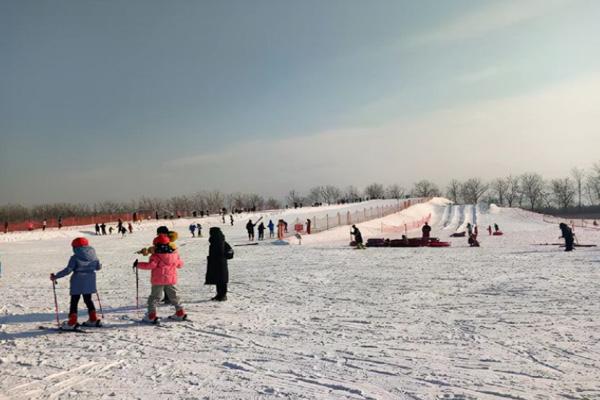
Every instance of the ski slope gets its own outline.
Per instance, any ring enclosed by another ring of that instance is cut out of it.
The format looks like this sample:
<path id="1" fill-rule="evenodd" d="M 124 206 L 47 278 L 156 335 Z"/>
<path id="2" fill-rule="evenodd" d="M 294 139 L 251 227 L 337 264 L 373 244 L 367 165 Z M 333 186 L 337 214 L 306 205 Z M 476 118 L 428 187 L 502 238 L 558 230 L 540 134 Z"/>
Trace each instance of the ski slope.
<path id="1" fill-rule="evenodd" d="M 186 264 L 180 272 L 180 291 L 191 322 L 166 324 L 162 328 L 135 324 L 130 320 L 142 315 L 135 308 L 135 278 L 131 268 L 136 250 L 151 243 L 157 223 L 145 222 L 126 238 L 89 236 L 104 266 L 97 279 L 107 327 L 87 334 L 58 334 L 36 329 L 38 325 L 53 325 L 54 309 L 49 274 L 63 267 L 71 254 L 70 239 L 89 232 L 90 228 L 0 235 L 0 258 L 3 268 L 0 284 L 0 399 L 135 399 L 273 399 L 600 399 L 600 250 L 592 247 L 565 253 L 557 246 L 533 245 L 559 242 L 557 226 L 543 222 L 541 217 L 515 209 L 453 205 L 443 199 L 435 199 L 381 219 L 358 224 L 365 237 L 396 237 L 400 234 L 381 234 L 381 224 L 399 225 L 431 214 L 432 235 L 452 242 L 449 248 L 373 248 L 362 251 L 349 248 L 349 227 L 341 227 L 314 235 L 304 235 L 301 246 L 292 237 L 290 246 L 259 245 L 235 247 L 235 257 L 230 263 L 230 292 L 226 303 L 209 302 L 215 288 L 202 286 L 208 247 L 207 238 L 191 238 L 186 228 L 193 220 L 175 220 L 169 226 L 180 231 L 179 250 Z M 250 214 L 230 225 L 222 225 L 218 217 L 198 219 L 207 235 L 209 226 L 221 226 L 230 244 L 247 244 L 244 226 Z M 449 238 L 450 234 L 463 228 L 468 221 L 479 225 L 481 248 L 469 248 L 465 238 Z M 305 209 L 266 213 L 265 218 L 305 219 L 322 210 Z M 68 305 L 68 279 L 59 281 L 58 293 L 62 320 Z M 584 229 L 575 231 L 580 243 L 600 243 L 600 232 Z M 149 276 L 140 271 L 141 304 L 149 293 Z M 486 227 L 498 223 L 505 236 L 488 237 Z M 158 315 L 170 315 L 173 309 L 162 305 Z M 421 234 L 416 228 L 408 236 Z"/>

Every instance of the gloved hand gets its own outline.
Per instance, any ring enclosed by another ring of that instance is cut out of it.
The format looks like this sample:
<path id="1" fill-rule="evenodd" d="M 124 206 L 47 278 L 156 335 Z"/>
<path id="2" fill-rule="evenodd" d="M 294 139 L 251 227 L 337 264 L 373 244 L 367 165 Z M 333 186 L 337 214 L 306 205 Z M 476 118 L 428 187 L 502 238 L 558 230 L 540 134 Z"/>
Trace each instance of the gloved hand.
<path id="1" fill-rule="evenodd" d="M 50 276 L 50 280 L 52 281 L 56 281 L 56 277 L 54 273 L 51 273 Z"/>
<path id="2" fill-rule="evenodd" d="M 138 259 L 136 259 L 133 263 L 133 269 L 135 270 L 137 267 L 138 263 Z"/>

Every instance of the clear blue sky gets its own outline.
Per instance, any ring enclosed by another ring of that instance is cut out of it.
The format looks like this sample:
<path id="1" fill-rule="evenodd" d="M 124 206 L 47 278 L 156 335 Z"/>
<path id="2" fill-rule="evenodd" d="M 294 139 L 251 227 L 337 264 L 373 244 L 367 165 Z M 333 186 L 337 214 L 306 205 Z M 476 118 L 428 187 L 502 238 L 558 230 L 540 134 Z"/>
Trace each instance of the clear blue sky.
<path id="1" fill-rule="evenodd" d="M 301 191 L 315 184 L 364 185 L 374 181 L 409 185 L 416 180 L 427 177 L 441 184 L 452 178 L 489 177 L 535 170 L 552 177 L 568 173 L 573 166 L 587 167 L 600 159 L 600 2 L 595 0 L 441 1 L 264 0 L 214 1 L 102 1 L 80 0 L 33 1 L 3 0 L 0 6 L 0 203 L 34 203 L 60 201 L 124 200 L 142 195 L 170 196 L 208 189 L 252 191 L 278 197 L 293 188 Z"/>

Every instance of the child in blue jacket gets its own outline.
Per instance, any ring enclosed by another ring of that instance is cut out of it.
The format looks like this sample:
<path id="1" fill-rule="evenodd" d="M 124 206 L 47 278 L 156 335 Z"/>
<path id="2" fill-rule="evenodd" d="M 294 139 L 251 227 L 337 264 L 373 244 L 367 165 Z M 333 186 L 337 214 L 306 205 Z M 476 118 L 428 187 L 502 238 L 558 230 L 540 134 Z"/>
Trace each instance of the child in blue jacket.
<path id="1" fill-rule="evenodd" d="M 89 320 L 82 324 L 86 326 L 101 326 L 101 320 L 97 317 L 94 304 L 92 300 L 92 294 L 96 292 L 96 271 L 101 270 L 101 264 L 96 255 L 94 248 L 90 246 L 87 238 L 77 238 L 72 241 L 72 245 L 74 254 L 70 259 L 66 268 L 55 274 L 50 275 L 51 280 L 55 280 L 71 274 L 70 285 L 70 292 L 71 298 L 69 315 L 69 319 L 62 324 L 62 329 L 76 329 L 79 325 L 77 322 L 77 308 L 81 295 L 88 309 Z"/>

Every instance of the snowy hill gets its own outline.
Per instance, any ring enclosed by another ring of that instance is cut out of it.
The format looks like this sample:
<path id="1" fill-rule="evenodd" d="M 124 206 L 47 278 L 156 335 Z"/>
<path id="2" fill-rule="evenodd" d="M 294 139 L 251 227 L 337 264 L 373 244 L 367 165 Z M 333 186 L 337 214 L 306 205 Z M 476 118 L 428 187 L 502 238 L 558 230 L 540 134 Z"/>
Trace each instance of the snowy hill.
<path id="1" fill-rule="evenodd" d="M 429 215 L 433 235 L 452 242 L 449 248 L 372 248 L 359 252 L 348 247 L 349 231 L 347 225 L 314 235 L 304 235 L 301 247 L 293 238 L 290 246 L 261 245 L 234 247 L 236 255 L 230 262 L 230 290 L 228 302 L 210 302 L 215 287 L 203 285 L 208 249 L 207 238 L 192 238 L 186 228 L 193 220 L 175 220 L 170 227 L 179 230 L 180 255 L 186 264 L 179 274 L 179 288 L 191 322 L 166 324 L 162 328 L 133 323 L 144 312 L 135 310 L 135 277 L 131 268 L 136 250 L 151 243 L 157 223 L 145 221 L 131 236 L 89 237 L 105 267 L 97 274 L 106 327 L 87 334 L 58 334 L 36 329 L 40 325 L 52 326 L 55 316 L 49 274 L 63 268 L 71 253 L 70 240 L 90 228 L 0 235 L 0 257 L 3 268 L 0 284 L 0 399 L 74 398 L 147 399 L 169 398 L 251 399 L 282 398 L 305 399 L 479 399 L 600 398 L 600 302 L 597 295 L 600 252 L 593 246 L 565 254 L 558 246 L 534 245 L 560 242 L 558 226 L 543 222 L 542 216 L 517 209 L 455 205 L 437 198 L 395 214 L 358 224 L 365 237 L 395 237 L 400 233 L 382 233 L 382 226 L 400 226 Z M 216 217 L 198 219 L 207 235 L 209 226 L 221 226 L 230 244 L 248 243 L 244 226 L 250 215 L 245 215 L 230 226 Z M 306 219 L 323 212 L 348 212 L 340 206 L 315 209 L 306 208 L 264 214 L 264 218 Z M 469 248 L 465 238 L 450 238 L 451 233 L 463 230 L 468 222 L 479 224 L 481 248 Z M 61 279 L 57 290 L 62 320 L 68 307 L 68 279 Z M 600 232 L 590 229 L 576 229 L 579 243 L 599 244 Z M 143 307 L 150 289 L 149 274 L 140 270 L 140 302 Z M 490 237 L 484 229 L 497 222 L 505 236 Z M 160 306 L 161 317 L 174 313 L 171 307 Z M 413 228 L 408 236 L 418 236 L 420 231 Z M 85 315 L 80 303 L 80 319 Z"/>

